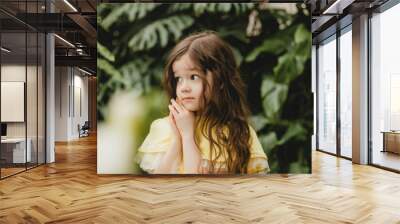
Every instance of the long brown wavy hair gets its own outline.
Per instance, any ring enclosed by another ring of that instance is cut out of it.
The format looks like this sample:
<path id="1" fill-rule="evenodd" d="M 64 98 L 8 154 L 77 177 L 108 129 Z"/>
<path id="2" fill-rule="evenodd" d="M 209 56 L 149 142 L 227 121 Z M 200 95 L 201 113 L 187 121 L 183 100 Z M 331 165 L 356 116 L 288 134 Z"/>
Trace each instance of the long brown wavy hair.
<path id="1" fill-rule="evenodd" d="M 217 165 L 217 160 L 222 157 L 226 162 L 225 172 L 234 173 L 247 173 L 247 168 L 250 157 L 250 132 L 247 119 L 249 111 L 246 101 L 245 92 L 245 86 L 240 76 L 236 62 L 231 47 L 214 32 L 209 31 L 193 34 L 180 41 L 172 50 L 169 55 L 164 71 L 163 82 L 165 88 L 170 98 L 177 98 L 176 89 L 177 84 L 172 67 L 173 63 L 184 55 L 187 54 L 198 70 L 202 72 L 200 76 L 203 81 L 203 89 L 209 94 L 203 94 L 202 108 L 196 112 L 196 130 L 201 130 L 201 134 L 209 140 L 210 144 L 209 173 L 217 173 L 221 171 L 222 167 Z M 206 81 L 206 75 L 212 75 L 212 85 Z M 200 144 L 198 135 L 195 140 L 197 146 Z"/>

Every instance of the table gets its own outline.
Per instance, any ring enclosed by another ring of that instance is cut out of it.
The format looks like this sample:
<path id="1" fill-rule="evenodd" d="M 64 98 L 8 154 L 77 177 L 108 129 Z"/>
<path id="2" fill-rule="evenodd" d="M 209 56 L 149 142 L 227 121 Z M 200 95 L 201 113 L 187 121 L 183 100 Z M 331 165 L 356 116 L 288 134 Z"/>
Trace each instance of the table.
<path id="1" fill-rule="evenodd" d="M 383 131 L 380 133 L 383 133 L 383 151 L 381 152 L 390 152 L 400 154 L 400 131 Z"/>
<path id="2" fill-rule="evenodd" d="M 31 148 L 32 142 L 30 138 L 27 138 L 26 142 L 28 143 L 26 153 L 25 152 L 25 138 L 7 138 L 5 139 L 1 139 L 1 153 L 2 159 L 6 159 L 6 163 L 20 163 L 31 162 Z"/>

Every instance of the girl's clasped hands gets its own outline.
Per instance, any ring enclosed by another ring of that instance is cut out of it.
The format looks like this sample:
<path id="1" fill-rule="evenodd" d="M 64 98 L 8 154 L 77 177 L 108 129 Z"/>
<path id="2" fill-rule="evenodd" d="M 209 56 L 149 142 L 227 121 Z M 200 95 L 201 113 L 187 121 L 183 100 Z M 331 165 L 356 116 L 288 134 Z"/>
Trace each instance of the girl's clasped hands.
<path id="1" fill-rule="evenodd" d="M 195 117 L 194 112 L 188 110 L 181 104 L 173 99 L 171 99 L 171 103 L 168 107 L 170 112 L 169 115 L 169 119 L 175 133 L 174 134 L 180 139 L 175 139 L 179 141 L 183 139 L 193 138 L 194 134 L 195 124 Z"/>

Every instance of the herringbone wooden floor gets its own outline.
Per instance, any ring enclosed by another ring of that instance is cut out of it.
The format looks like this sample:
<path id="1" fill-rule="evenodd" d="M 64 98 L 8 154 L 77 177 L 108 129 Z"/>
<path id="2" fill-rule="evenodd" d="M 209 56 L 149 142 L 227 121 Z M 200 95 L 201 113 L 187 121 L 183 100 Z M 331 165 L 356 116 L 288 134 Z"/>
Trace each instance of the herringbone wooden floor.
<path id="1" fill-rule="evenodd" d="M 186 178 L 168 177 L 156 178 L 124 176 L 97 176 L 96 171 L 96 139 L 91 137 L 67 144 L 56 144 L 56 163 L 39 167 L 24 173 L 0 181 L 0 223 L 173 223 L 374 223 L 400 223 L 400 175 L 368 166 L 353 165 L 351 162 L 318 152 L 313 152 L 313 175 L 292 175 L 286 176 L 274 175 L 263 177 L 231 177 L 227 178 L 185 177 Z"/>

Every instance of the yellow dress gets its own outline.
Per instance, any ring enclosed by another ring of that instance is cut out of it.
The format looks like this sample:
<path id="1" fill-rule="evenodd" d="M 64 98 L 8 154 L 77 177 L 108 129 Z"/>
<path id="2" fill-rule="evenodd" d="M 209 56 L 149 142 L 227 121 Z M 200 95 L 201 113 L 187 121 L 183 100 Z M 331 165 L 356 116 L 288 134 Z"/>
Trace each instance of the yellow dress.
<path id="1" fill-rule="evenodd" d="M 136 156 L 136 161 L 145 172 L 152 174 L 159 165 L 165 153 L 171 146 L 173 139 L 173 130 L 169 122 L 168 117 L 163 117 L 165 118 L 158 119 L 152 122 L 149 133 L 140 147 Z M 264 152 L 255 132 L 253 128 L 249 126 L 250 129 L 251 145 L 250 151 L 251 153 L 247 171 L 248 174 L 252 174 L 265 173 L 269 172 L 268 158 Z M 203 135 L 199 140 L 199 148 L 202 157 L 201 168 L 208 169 L 210 160 L 210 151 L 209 142 Z M 183 162 L 177 157 L 172 166 L 172 171 L 169 173 L 176 174 L 183 174 Z M 218 158 L 215 165 L 222 170 L 227 167 L 223 158 Z"/>

